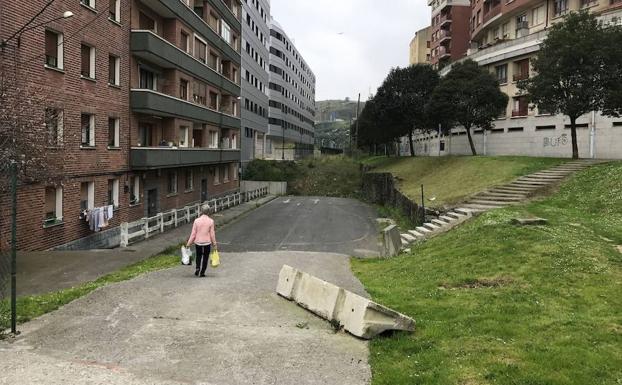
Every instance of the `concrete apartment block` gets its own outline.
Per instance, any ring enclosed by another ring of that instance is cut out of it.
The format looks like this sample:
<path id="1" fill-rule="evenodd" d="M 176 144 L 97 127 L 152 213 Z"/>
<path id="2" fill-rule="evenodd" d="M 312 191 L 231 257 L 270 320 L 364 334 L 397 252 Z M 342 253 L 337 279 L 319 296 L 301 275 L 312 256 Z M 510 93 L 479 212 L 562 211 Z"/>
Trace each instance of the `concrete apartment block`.
<path id="1" fill-rule="evenodd" d="M 469 0 L 429 0 L 428 4 L 432 9 L 432 13 L 431 26 L 429 30 L 430 49 L 431 55 L 430 61 L 433 66 L 440 69 L 449 63 L 463 58 L 467 51 L 469 40 L 469 25 L 471 10 L 471 4 Z"/>
<path id="2" fill-rule="evenodd" d="M 411 41 L 409 46 L 410 50 L 409 60 L 409 64 L 429 64 L 431 59 L 430 54 L 430 31 L 431 27 L 426 27 L 416 32 L 415 37 Z"/>
<path id="3" fill-rule="evenodd" d="M 280 272 L 276 290 L 278 294 L 285 298 L 296 302 L 301 306 L 319 316 L 339 325 L 355 336 L 366 339 L 370 339 L 386 330 L 395 330 L 414 331 L 416 321 L 404 315 L 378 304 L 358 295 L 287 265 L 284 265 Z"/>
<path id="4" fill-rule="evenodd" d="M 242 114 L 241 159 L 243 169 L 250 160 L 257 158 L 261 159 L 265 157 L 267 135 L 268 129 L 268 116 L 269 100 L 268 95 L 269 77 L 268 73 L 269 57 L 270 29 L 269 25 L 270 15 L 270 2 L 265 0 L 242 1 L 242 67 L 241 71 L 242 81 Z"/>

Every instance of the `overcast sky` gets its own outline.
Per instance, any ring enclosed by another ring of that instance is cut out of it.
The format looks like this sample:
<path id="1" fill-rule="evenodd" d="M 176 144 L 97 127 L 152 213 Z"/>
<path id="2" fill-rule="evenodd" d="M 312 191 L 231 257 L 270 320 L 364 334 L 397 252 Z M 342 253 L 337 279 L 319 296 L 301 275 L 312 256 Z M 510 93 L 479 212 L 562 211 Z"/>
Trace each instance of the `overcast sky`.
<path id="1" fill-rule="evenodd" d="M 280 23 L 316 76 L 316 100 L 355 98 L 360 91 L 362 100 L 366 100 L 370 90 L 374 93 L 392 67 L 408 65 L 409 44 L 416 31 L 428 25 L 430 21 L 430 9 L 427 5 L 427 0 L 271 0 L 271 15 Z"/>

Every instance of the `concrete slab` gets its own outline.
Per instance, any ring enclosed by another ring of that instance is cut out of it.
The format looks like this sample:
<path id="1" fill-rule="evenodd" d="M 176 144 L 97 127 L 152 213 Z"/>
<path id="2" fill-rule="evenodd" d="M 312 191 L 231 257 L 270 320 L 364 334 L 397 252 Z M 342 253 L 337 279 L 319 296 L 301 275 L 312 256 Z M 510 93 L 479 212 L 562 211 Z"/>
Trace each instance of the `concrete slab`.
<path id="1" fill-rule="evenodd" d="M 382 231 L 383 244 L 382 257 L 392 257 L 398 255 L 403 245 L 401 240 L 401 236 L 398 228 L 395 224 L 387 227 Z"/>
<path id="2" fill-rule="evenodd" d="M 416 237 L 408 233 L 402 233 L 401 235 L 403 239 L 404 239 L 410 243 L 414 242 L 416 241 Z"/>
<path id="3" fill-rule="evenodd" d="M 425 227 L 419 226 L 421 227 L 416 227 L 416 230 L 420 233 L 424 234 L 424 236 L 426 236 L 432 233 L 432 231 Z"/>
<path id="4" fill-rule="evenodd" d="M 104 287 L 54 312 L 21 326 L 22 334 L 12 343 L 0 341 L 0 384 L 14 385 L 235 385 L 252 383 L 256 385 L 295 384 L 307 385 L 324 384 L 361 385 L 371 382 L 367 343 L 343 333 L 336 333 L 328 323 L 303 309 L 282 299 L 274 291 L 281 267 L 285 264 L 330 281 L 351 292 L 367 297 L 362 286 L 351 273 L 349 256 L 329 253 L 295 252 L 221 253 L 221 265 L 217 270 L 209 269 L 207 279 L 194 277 L 192 267 L 182 266 L 142 276 L 133 280 Z"/>
<path id="5" fill-rule="evenodd" d="M 313 276 L 285 265 L 282 270 L 277 287 L 277 293 L 288 299 L 295 301 L 300 306 L 329 321 L 334 325 L 339 325 L 353 335 L 365 339 L 369 339 L 388 330 L 395 330 L 414 331 L 415 324 L 414 320 L 395 311 L 373 302 L 368 299 Z M 295 280 L 291 292 L 289 289 L 291 277 Z M 279 290 L 286 289 L 283 293 Z"/>
<path id="6" fill-rule="evenodd" d="M 431 231 L 436 231 L 440 230 L 440 226 L 435 225 L 435 224 L 428 222 L 423 224 L 423 227 L 426 228 Z"/>
<path id="7" fill-rule="evenodd" d="M 408 230 L 408 233 L 412 235 L 413 237 L 418 238 L 424 237 L 424 234 L 415 230 Z"/>
<path id="8" fill-rule="evenodd" d="M 431 222 L 436 225 L 442 228 L 443 227 L 447 224 L 447 222 L 437 219 L 433 219 Z"/>

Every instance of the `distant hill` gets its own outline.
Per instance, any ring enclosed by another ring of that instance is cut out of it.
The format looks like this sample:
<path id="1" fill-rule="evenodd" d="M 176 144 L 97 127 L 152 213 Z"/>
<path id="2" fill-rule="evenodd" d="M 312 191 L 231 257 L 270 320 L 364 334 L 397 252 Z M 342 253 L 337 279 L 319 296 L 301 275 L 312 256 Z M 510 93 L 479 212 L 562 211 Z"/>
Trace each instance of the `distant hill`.
<path id="1" fill-rule="evenodd" d="M 351 121 L 354 121 L 356 117 L 357 101 L 348 99 L 344 100 L 329 100 L 316 102 L 316 123 L 315 132 L 316 146 L 343 149 L 349 148 L 349 136 L 348 129 Z M 361 102 L 359 113 L 363 110 L 365 103 Z"/>

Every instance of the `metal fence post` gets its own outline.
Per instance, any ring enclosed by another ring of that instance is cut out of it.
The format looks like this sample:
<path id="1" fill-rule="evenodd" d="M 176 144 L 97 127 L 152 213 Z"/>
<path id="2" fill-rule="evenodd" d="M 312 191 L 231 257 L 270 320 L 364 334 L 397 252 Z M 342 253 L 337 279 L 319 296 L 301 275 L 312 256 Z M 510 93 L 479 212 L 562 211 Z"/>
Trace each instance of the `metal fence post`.
<path id="1" fill-rule="evenodd" d="M 16 240 L 17 232 L 17 163 L 13 161 L 10 166 L 11 178 L 12 211 L 11 218 L 12 218 L 11 239 L 11 331 L 14 335 L 17 333 L 16 326 L 17 319 L 16 310 L 16 261 L 17 239 Z"/>

